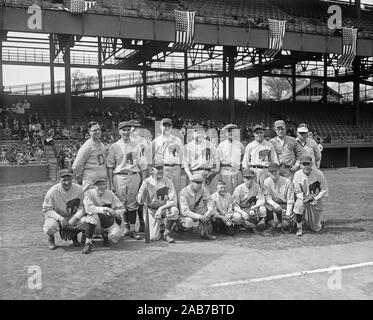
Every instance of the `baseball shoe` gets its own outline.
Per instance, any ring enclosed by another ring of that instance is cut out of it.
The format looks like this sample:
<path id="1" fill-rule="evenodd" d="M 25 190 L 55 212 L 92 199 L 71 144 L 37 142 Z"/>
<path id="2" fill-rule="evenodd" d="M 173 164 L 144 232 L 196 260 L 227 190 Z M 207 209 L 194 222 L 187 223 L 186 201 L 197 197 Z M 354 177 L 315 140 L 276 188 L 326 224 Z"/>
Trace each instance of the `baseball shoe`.
<path id="1" fill-rule="evenodd" d="M 55 250 L 56 248 L 55 242 L 55 238 L 54 235 L 49 235 L 48 238 L 48 246 L 49 250 Z"/>
<path id="2" fill-rule="evenodd" d="M 216 238 L 216 236 L 206 233 L 202 235 L 201 234 L 201 238 L 208 240 L 215 240 Z"/>
<path id="3" fill-rule="evenodd" d="M 131 231 L 130 233 L 130 237 L 134 239 L 135 240 L 140 240 L 141 238 L 135 231 Z"/>
<path id="4" fill-rule="evenodd" d="M 163 239 L 169 243 L 175 243 L 174 237 L 173 239 L 170 235 L 167 234 L 163 236 Z"/>
<path id="5" fill-rule="evenodd" d="M 264 231 L 265 227 L 265 223 L 264 219 L 262 219 L 257 223 L 256 227 L 257 231 L 261 232 Z"/>
<path id="6" fill-rule="evenodd" d="M 103 243 L 104 247 L 110 247 L 111 245 L 108 237 L 104 236 L 103 237 Z"/>
<path id="7" fill-rule="evenodd" d="M 297 229 L 296 236 L 302 236 L 303 235 L 303 231 L 301 226 L 300 228 Z"/>
<path id="8" fill-rule="evenodd" d="M 281 231 L 283 228 L 283 224 L 282 223 L 278 223 L 276 226 L 276 230 Z"/>
<path id="9" fill-rule="evenodd" d="M 89 254 L 92 250 L 92 243 L 86 243 L 82 251 L 82 254 Z"/>

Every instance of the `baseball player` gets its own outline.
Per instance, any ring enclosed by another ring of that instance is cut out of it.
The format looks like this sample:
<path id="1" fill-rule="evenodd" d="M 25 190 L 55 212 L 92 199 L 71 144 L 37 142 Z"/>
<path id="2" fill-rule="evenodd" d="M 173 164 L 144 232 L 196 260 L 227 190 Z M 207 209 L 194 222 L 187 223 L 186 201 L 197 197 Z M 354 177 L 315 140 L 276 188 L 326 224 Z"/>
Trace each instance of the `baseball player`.
<path id="1" fill-rule="evenodd" d="M 302 123 L 298 126 L 297 131 L 297 137 L 296 139 L 299 145 L 303 148 L 304 152 L 303 156 L 304 155 L 311 156 L 313 165 L 317 168 L 320 168 L 321 156 L 320 148 L 319 148 L 317 144 L 313 139 L 309 138 L 308 137 L 309 130 L 307 125 L 303 123 Z"/>
<path id="2" fill-rule="evenodd" d="M 216 192 L 211 195 L 212 200 L 214 208 L 214 213 L 212 219 L 212 225 L 214 232 L 222 233 L 228 235 L 234 235 L 235 231 L 234 227 L 235 221 L 239 224 L 241 219 L 241 215 L 235 212 L 233 208 L 234 202 L 232 195 L 227 191 L 226 184 L 223 180 L 219 180 L 216 185 Z"/>
<path id="3" fill-rule="evenodd" d="M 141 181 L 145 179 L 147 167 L 145 163 L 142 161 L 141 152 L 141 148 L 135 141 L 130 139 L 131 133 L 131 123 L 128 121 L 119 122 L 118 128 L 121 138 L 110 146 L 106 164 L 107 162 L 109 181 L 109 187 L 118 197 L 123 203 L 126 210 L 124 214 L 125 232 L 126 234 L 128 231 L 128 224 L 129 226 L 129 233 L 132 238 L 138 240 L 140 239 L 135 230 L 136 216 L 136 212 L 139 206 L 136 198 L 140 185 Z"/>
<path id="4" fill-rule="evenodd" d="M 328 187 L 326 179 L 322 172 L 313 166 L 313 160 L 311 156 L 305 156 L 300 159 L 301 165 L 301 169 L 294 174 L 293 182 L 296 198 L 294 210 L 297 226 L 297 235 L 301 237 L 303 233 L 302 226 L 302 216 L 306 224 L 313 231 L 317 232 L 321 230 L 321 217 L 323 209 L 323 199 L 328 197 Z"/>
<path id="5" fill-rule="evenodd" d="M 201 237 L 208 240 L 213 240 L 217 238 L 214 235 L 210 234 L 211 226 L 211 221 L 214 211 L 214 209 L 210 194 L 207 188 L 204 184 L 204 179 L 201 174 L 195 174 L 190 176 L 190 181 L 189 185 L 182 189 L 179 195 L 180 212 L 181 216 L 179 223 L 180 229 L 185 230 L 190 230 L 194 227 L 200 227 Z"/>
<path id="6" fill-rule="evenodd" d="M 86 240 L 85 253 L 87 254 L 91 252 L 92 248 L 92 240 L 93 234 L 102 235 L 104 246 L 109 247 L 111 246 L 110 241 L 116 243 L 122 238 L 122 231 L 120 227 L 116 222 L 116 218 L 122 219 L 125 210 L 123 204 L 113 192 L 107 189 L 107 180 L 102 178 L 97 178 L 94 183 L 94 188 L 87 191 L 84 198 L 84 207 L 87 215 L 93 217 L 96 221 L 96 226 L 94 230 L 90 230 L 86 235 Z"/>
<path id="7" fill-rule="evenodd" d="M 83 205 L 84 193 L 83 187 L 72 182 L 73 174 L 69 169 L 64 169 L 59 172 L 59 183 L 51 187 L 48 191 L 44 199 L 42 210 L 45 216 L 43 231 L 48 235 L 48 246 L 50 250 L 56 249 L 55 240 L 55 234 L 62 228 L 70 227 L 75 233 L 72 239 L 75 246 L 79 246 L 77 235 L 82 231 L 88 232 L 96 227 L 96 223 L 95 219 L 89 216 L 85 216 Z"/>
<path id="8" fill-rule="evenodd" d="M 172 180 L 164 176 L 163 165 L 161 164 L 154 164 L 151 169 L 151 176 L 143 181 L 137 196 L 137 201 L 141 204 L 147 204 L 147 206 L 149 217 L 149 229 L 151 241 L 156 241 L 161 239 L 161 224 L 165 225 L 163 238 L 166 242 L 173 243 L 176 241 L 170 236 L 171 229 L 173 225 L 179 218 L 179 211 L 177 207 L 177 198 Z"/>
<path id="9" fill-rule="evenodd" d="M 256 177 L 254 170 L 250 169 L 244 169 L 242 174 L 244 182 L 238 186 L 235 190 L 233 194 L 234 204 L 234 211 L 241 215 L 241 220 L 245 226 L 254 231 L 263 231 L 265 228 L 267 220 L 266 221 L 267 215 L 266 208 L 264 207 L 265 203 L 265 199 L 261 189 L 259 185 L 254 181 Z"/>
<path id="10" fill-rule="evenodd" d="M 264 188 L 263 193 L 265 197 L 266 201 L 265 207 L 267 208 L 267 215 L 269 215 L 269 220 L 273 220 L 273 213 L 275 213 L 277 218 L 277 228 L 280 230 L 289 228 L 291 223 L 294 203 L 294 192 L 293 185 L 291 180 L 285 177 L 280 175 L 280 167 L 275 163 L 270 163 L 268 167 L 269 177 L 264 180 Z"/>
<path id="11" fill-rule="evenodd" d="M 197 174 L 201 174 L 204 179 L 205 184 L 211 193 L 215 191 L 215 186 L 218 179 L 219 163 L 216 149 L 211 142 L 207 141 L 206 138 L 205 132 L 202 126 L 198 125 L 194 127 L 193 137 L 194 139 L 188 143 L 185 147 L 184 152 L 184 168 L 188 178 L 190 180 L 193 175 Z"/>
<path id="12" fill-rule="evenodd" d="M 246 169 L 250 168 L 254 170 L 258 182 L 261 188 L 263 188 L 264 179 L 268 177 L 268 165 L 270 162 L 274 162 L 278 164 L 278 158 L 275 150 L 273 145 L 269 142 L 264 139 L 265 127 L 259 124 L 254 126 L 252 132 L 253 130 L 255 140 L 250 143 L 246 146 L 244 157 L 242 163 L 242 168 Z"/>
<path id="13" fill-rule="evenodd" d="M 93 181 L 98 178 L 102 178 L 107 179 L 106 156 L 106 152 L 105 147 L 100 140 L 101 134 L 101 130 L 100 125 L 96 122 L 90 122 L 88 125 L 90 137 L 81 147 L 78 151 L 76 158 L 72 166 L 72 170 L 74 171 L 77 181 L 80 185 L 82 182 L 84 191 L 85 191 L 92 187 Z"/>
<path id="14" fill-rule="evenodd" d="M 276 137 L 272 138 L 269 142 L 273 144 L 275 150 L 278 157 L 280 168 L 280 175 L 292 180 L 294 173 L 299 169 L 300 165 L 299 159 L 303 154 L 303 149 L 296 140 L 296 139 L 290 136 L 286 135 L 286 126 L 285 121 L 281 120 L 274 121 L 274 129 L 276 133 Z"/>
<path id="15" fill-rule="evenodd" d="M 181 168 L 183 156 L 183 144 L 180 138 L 172 134 L 172 120 L 168 118 L 163 118 L 160 123 L 161 135 L 156 138 L 152 141 L 153 159 L 154 164 L 164 164 L 164 172 L 165 176 L 171 179 L 173 183 L 175 188 L 176 194 L 179 194 L 181 187 Z"/>
<path id="16" fill-rule="evenodd" d="M 220 174 L 219 179 L 226 183 L 226 187 L 229 193 L 233 193 L 233 192 L 238 185 L 242 183 L 242 175 L 240 169 L 242 160 L 244 155 L 245 149 L 242 143 L 233 138 L 234 133 L 238 132 L 237 126 L 233 124 L 229 124 L 223 127 L 223 132 L 227 133 L 227 139 L 220 143 L 217 149 L 218 158 L 220 163 Z"/>
<path id="17" fill-rule="evenodd" d="M 140 157 L 141 155 L 141 160 L 144 164 L 147 168 L 149 164 L 151 164 L 152 155 L 151 154 L 151 143 L 149 139 L 147 139 L 139 134 L 139 130 L 141 126 L 141 124 L 136 120 L 130 120 L 131 125 L 132 129 L 131 138 L 132 139 L 140 146 L 141 150 Z M 139 232 L 144 232 L 145 228 L 144 230 L 145 225 L 143 215 L 143 206 L 141 205 L 140 204 L 137 210 L 139 225 Z M 145 177 L 148 177 L 148 170 L 145 170 L 144 173 Z"/>

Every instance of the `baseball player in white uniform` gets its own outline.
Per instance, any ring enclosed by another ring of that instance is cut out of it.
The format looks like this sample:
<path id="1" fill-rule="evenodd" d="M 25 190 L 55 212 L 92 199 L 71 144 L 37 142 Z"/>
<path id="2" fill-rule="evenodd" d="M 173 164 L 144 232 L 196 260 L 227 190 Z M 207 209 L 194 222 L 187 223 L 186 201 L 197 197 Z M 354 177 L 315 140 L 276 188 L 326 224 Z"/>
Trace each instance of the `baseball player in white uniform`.
<path id="1" fill-rule="evenodd" d="M 72 183 L 73 173 L 67 169 L 62 169 L 59 173 L 60 182 L 49 189 L 44 199 L 42 206 L 42 210 L 45 216 L 43 231 L 48 235 L 48 246 L 50 250 L 56 249 L 55 240 L 55 234 L 62 228 L 70 228 L 76 233 L 72 239 L 75 246 L 79 246 L 77 235 L 82 231 L 88 232 L 90 230 L 95 229 L 97 223 L 94 218 L 85 215 L 83 206 L 84 192 L 82 186 Z"/>
<path id="2" fill-rule="evenodd" d="M 152 141 L 153 159 L 154 164 L 164 164 L 164 172 L 165 176 L 171 179 L 173 183 L 175 188 L 176 194 L 179 194 L 181 187 L 181 168 L 183 157 L 183 144 L 180 138 L 172 134 L 172 120 L 168 118 L 163 118 L 160 123 L 161 135 L 156 138 Z"/>
<path id="3" fill-rule="evenodd" d="M 211 193 L 215 191 L 215 186 L 218 179 L 218 173 L 220 169 L 219 159 L 218 158 L 216 149 L 211 142 L 207 141 L 206 138 L 205 132 L 202 126 L 198 125 L 194 127 L 194 131 L 193 135 L 194 139 L 188 143 L 185 147 L 184 152 L 184 168 L 189 180 L 191 179 L 192 175 L 201 174 L 204 179 L 205 184 Z"/>
<path id="4" fill-rule="evenodd" d="M 265 197 L 266 201 L 265 207 L 267 208 L 267 216 L 269 213 L 270 217 L 269 220 L 273 221 L 274 216 L 273 214 L 275 213 L 277 220 L 277 229 L 281 230 L 289 228 L 293 218 L 294 196 L 294 191 L 292 181 L 284 176 L 280 176 L 280 167 L 275 163 L 270 163 L 268 167 L 269 177 L 264 180 L 264 186 L 263 193 Z"/>
<path id="5" fill-rule="evenodd" d="M 208 240 L 213 240 L 217 238 L 214 235 L 210 234 L 211 226 L 211 221 L 214 211 L 214 209 L 210 194 L 207 188 L 204 184 L 204 179 L 201 174 L 195 174 L 190 176 L 190 181 L 189 185 L 182 189 L 179 195 L 180 212 L 181 216 L 179 223 L 180 229 L 185 230 L 190 230 L 194 227 L 198 227 L 201 233 L 201 237 Z"/>
<path id="6" fill-rule="evenodd" d="M 170 235 L 173 224 L 179 219 L 179 211 L 177 207 L 177 196 L 171 179 L 164 176 L 163 165 L 159 164 L 160 165 L 152 165 L 151 172 L 151 176 L 143 181 L 137 196 L 137 201 L 141 204 L 146 204 L 149 216 L 149 229 L 151 241 L 155 241 L 160 240 L 162 236 L 161 231 L 161 225 L 163 224 L 165 228 L 164 229 L 163 239 L 170 243 L 176 242 Z"/>
<path id="7" fill-rule="evenodd" d="M 229 124 L 223 127 L 223 132 L 227 135 L 227 139 L 221 142 L 218 146 L 217 151 L 218 157 L 220 164 L 220 172 L 219 179 L 225 182 L 227 191 L 232 194 L 236 187 L 243 182 L 242 175 L 240 170 L 245 150 L 244 146 L 241 142 L 234 139 L 234 134 L 239 137 L 237 126 L 233 124 Z"/>
<path id="8" fill-rule="evenodd" d="M 301 165 L 301 169 L 294 174 L 293 182 L 296 198 L 294 209 L 297 225 L 297 235 L 301 237 L 303 233 L 302 224 L 302 216 L 306 224 L 313 231 L 319 232 L 322 228 L 321 223 L 321 218 L 323 210 L 323 199 L 328 197 L 328 187 L 326 179 L 322 172 L 313 166 L 313 160 L 311 156 L 305 156 L 300 159 Z"/>
<path id="9" fill-rule="evenodd" d="M 246 169 L 250 168 L 254 170 L 258 183 L 262 189 L 264 181 L 268 176 L 268 166 L 270 162 L 274 162 L 278 164 L 278 158 L 275 150 L 273 145 L 264 138 L 265 127 L 261 125 L 254 125 L 253 130 L 255 140 L 250 143 L 246 146 L 244 157 L 242 163 L 242 168 Z"/>
<path id="10" fill-rule="evenodd" d="M 81 147 L 78 151 L 76 158 L 72 166 L 72 170 L 75 172 L 76 179 L 79 184 L 83 184 L 84 191 L 85 191 L 92 187 L 94 181 L 98 178 L 102 178 L 107 179 L 106 156 L 106 150 L 104 145 L 100 140 L 101 134 L 101 130 L 100 125 L 96 122 L 91 122 L 88 124 L 90 137 Z"/>
<path id="11" fill-rule="evenodd" d="M 145 179 L 145 172 L 147 168 L 146 164 L 142 161 L 141 152 L 141 148 L 135 141 L 130 139 L 131 131 L 131 123 L 127 121 L 119 122 L 118 129 L 121 137 L 117 142 L 113 143 L 109 149 L 107 160 L 109 183 L 109 187 L 118 197 L 123 203 L 125 208 L 124 219 L 126 231 L 124 232 L 127 233 L 129 223 L 129 233 L 132 238 L 139 240 L 140 236 L 137 235 L 135 230 L 136 214 L 139 205 L 136 199 L 141 181 Z"/>
<path id="12" fill-rule="evenodd" d="M 94 184 L 94 188 L 87 191 L 84 198 L 84 206 L 86 214 L 94 218 L 97 222 L 95 229 L 86 233 L 86 242 L 85 253 L 87 254 L 91 252 L 92 246 L 92 239 L 93 233 L 95 234 L 102 235 L 104 246 L 109 247 L 111 246 L 110 241 L 117 243 L 123 235 L 121 228 L 116 222 L 116 218 L 122 219 L 125 210 L 123 204 L 113 192 L 107 189 L 107 180 L 102 178 L 97 178 Z"/>
<path id="13" fill-rule="evenodd" d="M 235 203 L 234 207 L 234 211 L 241 215 L 241 220 L 242 224 L 253 231 L 263 231 L 265 228 L 267 220 L 266 221 L 267 215 L 266 208 L 264 207 L 265 199 L 261 189 L 259 185 L 255 182 L 256 176 L 254 170 L 250 169 L 244 169 L 242 174 L 244 182 L 236 188 L 233 194 L 233 198 Z"/>
<path id="14" fill-rule="evenodd" d="M 308 137 L 309 130 L 307 125 L 303 123 L 298 126 L 297 131 L 297 135 L 298 135 L 296 139 L 299 145 L 303 148 L 304 152 L 303 155 L 311 156 L 313 165 L 317 168 L 320 168 L 321 156 L 320 148 L 314 140 Z"/>

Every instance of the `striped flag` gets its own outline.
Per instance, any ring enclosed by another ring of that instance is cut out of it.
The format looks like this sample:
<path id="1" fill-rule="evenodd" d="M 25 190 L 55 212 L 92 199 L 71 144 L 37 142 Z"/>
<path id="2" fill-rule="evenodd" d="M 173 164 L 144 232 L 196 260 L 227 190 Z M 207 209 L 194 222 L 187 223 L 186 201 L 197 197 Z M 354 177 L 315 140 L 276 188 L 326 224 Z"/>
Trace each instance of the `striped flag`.
<path id="1" fill-rule="evenodd" d="M 91 1 L 75 0 L 71 0 L 70 2 L 70 6 L 68 7 L 63 8 L 73 14 L 80 14 L 85 12 L 95 5 L 96 3 L 96 1 Z"/>
<path id="2" fill-rule="evenodd" d="M 275 57 L 281 50 L 283 45 L 283 41 L 285 33 L 286 20 L 282 21 L 270 19 L 268 19 L 269 23 L 269 49 L 268 49 L 264 52 L 264 56 L 271 58 Z"/>
<path id="3" fill-rule="evenodd" d="M 184 11 L 174 10 L 175 14 L 175 21 L 176 25 L 175 30 L 175 42 L 172 48 L 175 50 L 184 50 L 184 51 L 189 49 L 193 46 L 194 42 L 194 24 L 195 12 Z"/>
<path id="4" fill-rule="evenodd" d="M 351 28 L 342 27 L 342 54 L 339 58 L 338 61 L 338 65 L 347 68 L 351 68 L 352 64 L 353 61 L 356 55 L 357 37 L 357 29 Z"/>

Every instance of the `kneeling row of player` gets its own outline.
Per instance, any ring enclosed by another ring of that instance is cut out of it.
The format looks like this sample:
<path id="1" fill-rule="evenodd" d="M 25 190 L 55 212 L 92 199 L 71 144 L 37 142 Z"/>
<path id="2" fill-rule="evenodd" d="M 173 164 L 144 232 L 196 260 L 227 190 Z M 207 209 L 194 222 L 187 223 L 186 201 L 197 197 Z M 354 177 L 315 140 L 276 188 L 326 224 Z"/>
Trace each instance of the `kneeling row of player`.
<path id="1" fill-rule="evenodd" d="M 200 231 L 202 237 L 209 240 L 215 239 L 212 231 L 233 235 L 238 227 L 259 231 L 269 228 L 285 229 L 290 227 L 295 216 L 298 236 L 302 235 L 302 220 L 309 224 L 312 230 L 317 231 L 321 229 L 322 198 L 326 197 L 328 190 L 326 181 L 321 171 L 312 167 L 312 159 L 306 157 L 301 161 L 302 169 L 295 174 L 293 181 L 279 175 L 279 166 L 272 162 L 268 169 L 270 176 L 264 181 L 264 191 L 255 181 L 255 171 L 248 169 L 243 171 L 244 182 L 235 189 L 232 195 L 227 192 L 223 181 L 218 181 L 215 193 L 211 195 L 205 185 L 202 175 L 194 175 L 186 187 L 179 193 L 179 208 L 177 204 L 177 198 L 172 181 L 163 176 L 163 165 L 153 165 L 151 172 L 151 176 L 143 181 L 137 196 L 138 203 L 146 206 L 148 210 L 150 238 L 153 242 L 162 238 L 171 244 L 175 240 L 170 236 L 171 230 L 180 231 L 190 230 L 194 227 Z M 60 183 L 52 187 L 46 194 L 43 205 L 45 219 L 43 230 L 48 235 L 49 249 L 56 249 L 54 234 L 62 230 L 69 230 L 74 245 L 79 246 L 77 235 L 84 230 L 81 242 L 85 244 L 83 254 L 91 253 L 92 248 L 92 239 L 95 234 L 102 235 L 105 246 L 110 246 L 110 241 L 117 243 L 124 233 L 120 226 L 123 219 L 127 221 L 124 205 L 112 191 L 108 190 L 106 180 L 98 178 L 94 184 L 94 188 L 84 192 L 82 187 L 72 182 L 72 173 L 67 170 L 60 170 Z M 135 220 L 129 222 L 135 225 Z M 140 238 L 134 235 L 135 240 Z M 162 225 L 164 230 L 162 235 Z"/>

